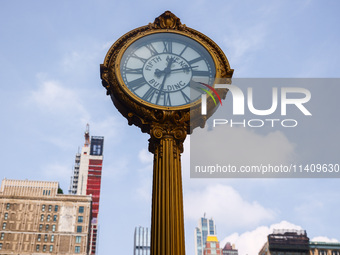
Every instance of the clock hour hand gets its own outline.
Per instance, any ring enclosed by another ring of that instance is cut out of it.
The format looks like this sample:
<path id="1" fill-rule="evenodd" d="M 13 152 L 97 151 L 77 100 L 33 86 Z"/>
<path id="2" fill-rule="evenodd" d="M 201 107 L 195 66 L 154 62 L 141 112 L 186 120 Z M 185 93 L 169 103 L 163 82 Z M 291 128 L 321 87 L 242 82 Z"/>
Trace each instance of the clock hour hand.
<path id="1" fill-rule="evenodd" d="M 154 74 L 155 74 L 157 78 L 160 78 L 163 74 L 167 73 L 165 71 L 165 68 L 163 71 L 158 69 L 156 69 Z"/>

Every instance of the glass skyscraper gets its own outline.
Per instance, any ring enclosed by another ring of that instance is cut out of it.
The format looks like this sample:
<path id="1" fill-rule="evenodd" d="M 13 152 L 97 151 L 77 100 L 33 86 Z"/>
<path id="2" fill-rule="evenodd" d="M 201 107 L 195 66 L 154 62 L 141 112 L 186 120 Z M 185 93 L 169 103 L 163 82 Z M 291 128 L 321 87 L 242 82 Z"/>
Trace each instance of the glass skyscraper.
<path id="1" fill-rule="evenodd" d="M 208 234 L 209 235 L 216 235 L 216 227 L 213 219 L 207 219 L 204 213 L 204 217 L 200 218 L 198 225 L 199 226 L 195 228 L 195 255 L 203 255 L 203 250 L 204 250 Z"/>
<path id="2" fill-rule="evenodd" d="M 134 251 L 133 255 L 150 255 L 150 240 L 151 236 L 150 233 L 150 229 L 141 227 L 137 227 L 135 228 L 134 241 Z"/>

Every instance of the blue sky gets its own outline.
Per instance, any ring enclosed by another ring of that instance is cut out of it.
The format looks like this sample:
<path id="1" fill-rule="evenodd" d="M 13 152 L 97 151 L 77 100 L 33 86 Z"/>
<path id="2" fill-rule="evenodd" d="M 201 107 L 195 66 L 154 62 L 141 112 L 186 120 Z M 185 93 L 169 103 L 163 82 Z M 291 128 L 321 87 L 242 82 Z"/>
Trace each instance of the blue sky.
<path id="1" fill-rule="evenodd" d="M 179 17 L 184 24 L 206 34 L 220 46 L 227 56 L 236 77 L 271 77 L 316 78 L 339 77 L 340 38 L 337 27 L 340 22 L 338 1 L 295 0 L 275 1 L 221 1 L 198 0 L 194 1 L 99 1 L 13 1 L 0 1 L 0 88 L 1 174 L 1 178 L 59 181 L 65 192 L 68 188 L 75 154 L 83 143 L 83 134 L 86 124 L 90 123 L 90 135 L 105 136 L 104 149 L 104 161 L 100 213 L 99 254 L 107 254 L 114 249 L 116 253 L 132 253 L 134 227 L 150 225 L 151 200 L 152 156 L 147 152 L 148 136 L 140 132 L 138 128 L 128 126 L 126 121 L 114 107 L 101 84 L 99 70 L 108 49 L 120 36 L 134 28 L 147 24 L 166 10 L 170 10 Z M 338 229 L 340 222 L 336 214 L 339 210 L 340 189 L 339 180 L 314 180 L 300 179 L 264 180 L 251 179 L 233 180 L 189 179 L 189 145 L 187 141 L 183 158 L 183 176 L 187 255 L 194 255 L 193 233 L 199 217 L 205 212 L 216 220 L 218 237 L 221 241 L 232 240 L 240 250 L 240 255 L 255 254 L 265 235 L 274 227 L 303 227 L 311 238 L 318 237 L 340 240 Z M 333 102 L 334 107 L 339 107 L 339 103 Z M 340 116 L 329 116 L 336 119 Z M 324 129 L 327 134 L 327 124 Z"/>

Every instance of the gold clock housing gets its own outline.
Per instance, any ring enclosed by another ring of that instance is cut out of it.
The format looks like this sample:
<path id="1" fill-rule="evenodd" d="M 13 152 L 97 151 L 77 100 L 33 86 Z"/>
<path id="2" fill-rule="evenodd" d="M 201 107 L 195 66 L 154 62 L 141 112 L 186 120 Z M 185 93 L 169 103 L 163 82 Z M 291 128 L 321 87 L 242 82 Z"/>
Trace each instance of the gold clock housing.
<path id="1" fill-rule="evenodd" d="M 207 101 L 208 109 L 207 116 L 201 116 L 200 111 L 200 98 L 196 96 L 195 101 L 189 100 L 185 103 L 179 103 L 172 105 L 166 102 L 166 96 L 170 93 L 163 92 L 162 103 L 160 103 L 161 89 L 152 100 L 146 96 L 143 97 L 136 92 L 135 86 L 142 91 L 145 81 L 141 78 L 136 80 L 130 84 L 127 78 L 122 76 L 122 59 L 126 58 L 126 53 L 133 45 L 146 38 L 156 37 L 155 35 L 165 36 L 173 35 L 178 37 L 189 38 L 188 42 L 192 41 L 198 44 L 211 57 L 213 64 L 206 69 L 215 69 L 204 73 L 211 80 L 209 85 L 214 86 L 214 80 L 222 78 L 231 78 L 233 73 L 228 61 L 222 50 L 209 38 L 203 34 L 182 24 L 179 19 L 172 12 L 167 11 L 148 25 L 137 28 L 125 34 L 114 43 L 109 50 L 100 68 L 102 81 L 103 86 L 107 89 L 107 94 L 111 96 L 113 102 L 118 109 L 128 120 L 130 125 L 134 124 L 141 127 L 142 131 L 148 133 L 153 122 L 162 123 L 168 122 L 185 123 L 187 133 L 197 126 L 203 126 L 207 117 L 216 109 L 211 98 Z M 163 63 L 158 71 L 160 84 L 163 80 L 163 86 L 157 85 L 163 88 L 166 77 L 166 70 L 165 66 L 172 64 L 164 61 L 166 56 L 162 52 L 157 56 Z M 129 69 L 130 75 L 143 72 L 142 67 L 133 69 Z M 187 71 L 192 73 L 197 72 L 192 64 L 188 69 L 182 68 L 183 72 Z M 224 98 L 228 90 L 218 90 L 220 97 Z M 150 93 L 155 93 L 151 86 Z M 182 69 L 178 67 L 172 70 L 177 70 Z M 144 91 L 143 94 L 148 95 L 148 93 Z M 146 84 L 144 90 L 148 89 Z M 182 90 L 178 95 L 183 94 Z M 155 49 L 150 49 L 151 53 Z M 186 65 L 191 61 L 186 61 Z M 184 58 L 181 62 L 185 62 Z M 199 121 L 191 121 L 195 119 Z"/>

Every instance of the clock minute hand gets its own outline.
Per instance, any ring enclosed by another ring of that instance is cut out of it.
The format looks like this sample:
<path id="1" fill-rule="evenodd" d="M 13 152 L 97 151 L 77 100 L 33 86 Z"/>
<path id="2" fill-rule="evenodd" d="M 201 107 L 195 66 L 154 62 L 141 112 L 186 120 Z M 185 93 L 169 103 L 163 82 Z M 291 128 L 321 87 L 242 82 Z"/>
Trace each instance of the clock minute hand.
<path id="1" fill-rule="evenodd" d="M 168 62 L 168 64 L 166 68 L 165 67 L 164 71 L 160 71 L 163 73 L 163 72 L 165 73 L 161 86 L 160 86 L 158 95 L 156 101 L 156 103 L 157 105 L 160 98 L 161 92 L 163 89 L 165 84 L 165 80 L 166 80 L 168 73 L 169 75 L 171 71 L 170 69 L 172 64 L 173 58 L 170 58 Z"/>
<path id="2" fill-rule="evenodd" d="M 186 70 L 198 67 L 199 66 L 193 66 L 189 67 L 190 66 L 181 68 L 173 69 L 170 70 L 171 72 L 174 71 Z"/>

